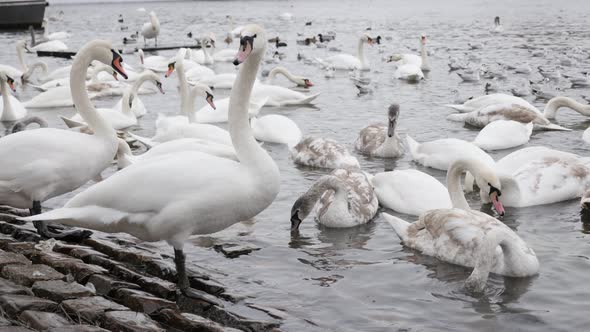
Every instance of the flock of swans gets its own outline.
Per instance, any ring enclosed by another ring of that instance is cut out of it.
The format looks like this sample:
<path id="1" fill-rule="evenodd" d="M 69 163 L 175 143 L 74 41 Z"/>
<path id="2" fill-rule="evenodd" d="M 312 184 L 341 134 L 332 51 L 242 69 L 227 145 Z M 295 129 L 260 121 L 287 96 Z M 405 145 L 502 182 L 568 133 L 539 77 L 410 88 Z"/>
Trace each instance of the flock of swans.
<path id="1" fill-rule="evenodd" d="M 1 121 L 21 121 L 13 132 L 0 139 L 0 154 L 12 156 L 0 160 L 0 204 L 30 210 L 32 216 L 21 219 L 33 222 L 42 237 L 79 240 L 91 235 L 90 231 L 77 229 L 59 232 L 47 225 L 57 223 L 106 232 L 125 232 L 146 241 L 165 241 L 174 247 L 179 289 L 189 296 L 200 296 L 189 287 L 183 246 L 191 235 L 214 233 L 255 216 L 267 208 L 279 193 L 281 179 L 278 166 L 259 142 L 287 144 L 294 164 L 330 170 L 295 201 L 291 210 L 291 232 L 296 235 L 303 220 L 312 215 L 325 227 L 344 228 L 368 223 L 378 215 L 379 206 L 419 218 L 411 223 L 383 211 L 382 215 L 405 245 L 445 261 L 473 268 L 465 286 L 476 291 L 483 290 L 490 272 L 518 278 L 537 274 L 540 264 L 532 248 L 496 217 L 506 214 L 504 206 L 521 207 L 553 203 L 582 197 L 582 209 L 590 209 L 590 159 L 545 147 L 525 147 L 495 161 L 486 151 L 513 148 L 527 143 L 533 130 L 570 130 L 552 123 L 559 107 L 569 107 L 588 117 L 590 107 L 566 97 L 552 98 L 543 112 L 520 97 L 497 93 L 473 98 L 461 104 L 447 105 L 458 112 L 448 118 L 482 128 L 474 142 L 450 138 L 418 143 L 410 135 L 400 136 L 396 129 L 404 107 L 395 103 L 382 113 L 384 122 L 361 128 L 354 146 L 358 153 L 376 158 L 398 158 L 408 153 L 417 164 L 447 172 L 446 187 L 429 174 L 416 170 L 397 170 L 370 175 L 362 170 L 359 161 L 340 143 L 327 137 L 305 136 L 290 118 L 275 114 L 256 116 L 262 107 L 310 104 L 320 95 L 304 93 L 272 84 L 275 75 L 282 75 L 303 90 L 314 86 L 309 78 L 293 74 L 283 67 L 273 68 L 264 82 L 258 79 L 259 68 L 266 55 L 268 40 L 264 28 L 252 24 L 233 29 L 228 36 L 239 40 L 239 47 L 215 52 L 215 37 L 209 34 L 200 39 L 201 50 L 180 49 L 174 57 L 148 56 L 140 50 L 137 67 L 128 66 L 109 41 L 93 40 L 79 50 L 71 65 L 50 72 L 44 63 L 28 66 L 25 59 L 26 42 L 16 43 L 20 69 L 0 64 Z M 176 72 L 181 108 L 178 116 L 157 116 L 154 137 L 142 137 L 129 131 L 151 107 L 141 101 L 139 94 L 155 92 L 142 86 L 149 81 L 163 94 L 161 76 L 169 77 Z M 420 54 L 393 54 L 386 61 L 398 63 L 393 77 L 414 82 L 421 80 L 430 69 L 425 36 L 420 36 Z M 315 61 L 328 70 L 365 71 L 371 68 L 364 55 L 364 46 L 382 42 L 366 33 L 359 36 L 357 56 L 342 53 Z M 31 121 L 47 127 L 43 120 L 27 117 L 28 109 L 75 106 L 77 115 L 62 118 L 68 129 L 45 128 L 22 130 Z M 42 68 L 35 84 L 29 84 L 43 92 L 23 103 L 10 94 L 16 83 L 30 81 L 36 68 Z M 92 179 L 97 182 L 73 197 L 61 208 L 42 213 L 41 202 L 77 189 Z M 463 193 L 477 190 L 482 203 L 492 205 L 495 217 L 470 208 Z M 141 31 L 145 39 L 156 39 L 161 25 L 153 12 Z M 215 73 L 207 66 L 217 61 L 229 61 L 240 68 L 238 73 Z M 95 108 L 91 99 L 106 96 L 122 96 L 112 108 Z M 145 154 L 134 155 L 128 144 L 135 140 L 150 148 Z M 100 175 L 116 158 L 119 171 L 104 180 Z M 213 89 L 231 89 L 231 97 L 214 101 Z M 194 110 L 197 97 L 208 102 L 201 110 Z M 228 131 L 214 124 L 228 122 Z M 60 35 L 48 34 L 46 39 L 59 39 Z M 123 85 L 119 76 L 133 84 Z"/>

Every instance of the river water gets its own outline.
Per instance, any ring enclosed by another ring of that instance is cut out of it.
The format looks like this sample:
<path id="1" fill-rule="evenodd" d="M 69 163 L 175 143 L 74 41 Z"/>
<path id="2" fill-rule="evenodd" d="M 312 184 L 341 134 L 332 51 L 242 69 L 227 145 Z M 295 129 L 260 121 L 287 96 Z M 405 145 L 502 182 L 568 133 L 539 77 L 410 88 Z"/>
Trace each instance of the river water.
<path id="1" fill-rule="evenodd" d="M 447 1 L 329 0 L 325 1 L 233 1 L 66 5 L 48 6 L 47 15 L 65 12 L 63 21 L 51 23 L 51 31 L 68 30 L 74 36 L 65 42 L 74 50 L 93 38 L 110 38 L 117 44 L 147 21 L 147 13 L 135 10 L 141 6 L 157 12 L 161 23 L 160 45 L 189 43 L 188 31 L 196 35 L 210 31 L 217 33 L 219 48 L 229 28 L 225 15 L 233 15 L 237 24 L 255 22 L 264 25 L 270 37 L 278 34 L 289 46 L 280 50 L 287 55 L 280 63 L 295 73 L 309 77 L 315 85 L 311 91 L 323 93 L 315 102 L 316 108 L 294 107 L 263 108 L 262 114 L 284 114 L 296 122 L 305 134 L 334 138 L 351 149 L 360 129 L 372 122 L 384 121 L 388 104 L 397 102 L 401 104 L 400 132 L 411 134 L 418 142 L 447 137 L 474 139 L 478 131 L 444 119 L 451 112 L 442 105 L 482 93 L 485 82 L 465 83 L 447 67 L 449 57 L 479 57 L 482 63 L 523 64 L 555 68 L 578 48 L 588 50 L 590 3 L 579 1 L 475 1 L 459 0 Z M 190 262 L 208 270 L 237 293 L 254 297 L 254 302 L 285 311 L 284 331 L 508 331 L 570 331 L 587 329 L 590 289 L 587 285 L 590 256 L 589 232 L 579 220 L 578 200 L 530 208 L 508 208 L 504 222 L 511 227 L 536 251 L 541 265 L 539 276 L 522 279 L 491 276 L 483 296 L 465 292 L 463 284 L 470 270 L 438 261 L 403 247 L 390 226 L 381 217 L 362 227 L 340 230 L 322 229 L 310 218 L 302 223 L 300 237 L 291 238 L 289 216 L 293 201 L 327 171 L 295 167 L 288 156 L 287 146 L 264 144 L 281 169 L 282 185 L 279 196 L 272 205 L 253 220 L 243 222 L 217 234 L 195 238 L 186 246 Z M 325 78 L 319 67 L 296 60 L 298 52 L 309 58 L 334 54 L 326 49 L 296 45 L 297 33 L 307 36 L 333 30 L 338 36 L 330 45 L 355 55 L 358 35 L 368 28 L 370 34 L 384 36 L 383 44 L 366 50 L 373 69 L 364 76 L 371 79 L 371 93 L 360 95 L 347 73 L 338 73 L 335 78 Z M 432 71 L 420 84 L 406 84 L 393 78 L 394 66 L 382 60 L 387 54 L 416 52 L 420 33 L 428 35 Z M 580 137 L 590 121 L 577 113 L 565 111 L 557 116 L 557 123 L 575 130 L 571 132 L 535 132 L 528 145 L 543 145 L 588 156 L 590 152 Z M 177 114 L 179 107 L 175 78 L 164 79 L 166 95 L 146 95 L 141 97 L 150 112 L 133 131 L 150 136 L 157 113 Z M 417 168 L 444 181 L 445 173 L 417 166 L 407 155 L 398 160 L 369 159 L 358 155 L 363 170 L 372 173 L 395 169 Z M 226 259 L 212 248 L 215 243 L 249 243 L 261 249 L 235 259 Z M 0 63 L 17 65 L 13 44 L 25 33 L 0 33 Z M 580 96 L 590 95 L 588 89 L 570 89 L 566 79 L 544 84 L 545 89 L 583 101 Z M 510 74 L 507 80 L 495 82 L 504 93 L 524 80 L 540 81 L 541 77 L 535 70 L 532 75 Z M 30 112 L 46 118 L 52 126 L 63 127 L 56 115 L 73 115 L 73 108 Z M 562 73 L 578 73 L 589 69 L 587 61 L 573 60 L 572 66 L 561 66 Z M 490 34 L 494 16 L 501 16 L 504 33 Z M 163 242 L 142 245 L 171 255 L 172 249 Z M 61 206 L 73 193 L 44 203 L 49 208 Z M 218 73 L 235 71 L 231 64 L 217 64 L 212 67 Z M 29 100 L 36 92 L 27 87 L 17 94 L 21 100 Z M 43 58 L 53 68 L 70 62 L 62 59 Z M 95 101 L 100 106 L 112 105 L 117 98 L 106 98 Z M 138 64 L 137 55 L 123 54 L 127 64 Z M 293 13 L 293 19 L 285 22 L 278 17 L 283 12 Z M 116 17 L 123 15 L 128 31 L 122 31 Z M 482 43 L 484 48 L 469 51 L 468 43 Z M 546 50 L 545 56 L 531 57 L 531 50 Z M 528 100 L 542 109 L 544 102 L 528 96 Z M 217 100 L 228 95 L 229 91 L 215 90 Z M 472 207 L 479 208 L 478 198 L 468 197 Z M 512 151 L 491 153 L 496 160 Z M 26 55 L 29 63 L 35 61 L 34 55 Z M 159 54 L 172 56 L 175 51 L 166 51 Z"/>

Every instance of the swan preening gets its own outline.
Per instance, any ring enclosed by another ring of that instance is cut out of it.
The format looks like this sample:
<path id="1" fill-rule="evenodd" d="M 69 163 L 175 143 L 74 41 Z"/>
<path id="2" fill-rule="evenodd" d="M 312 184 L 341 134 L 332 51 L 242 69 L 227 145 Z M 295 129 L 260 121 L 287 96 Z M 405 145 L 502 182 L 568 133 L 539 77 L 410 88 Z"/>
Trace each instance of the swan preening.
<path id="1" fill-rule="evenodd" d="M 514 277 L 525 277 L 535 275 L 539 268 L 539 263 L 533 250 L 512 230 L 496 219 L 484 213 L 470 209 L 462 190 L 460 176 L 467 171 L 474 175 L 480 188 L 487 193 L 496 210 L 502 214 L 503 208 L 499 200 L 501 185 L 500 180 L 487 165 L 474 159 L 459 159 L 452 164 L 447 175 L 448 186 L 453 208 L 431 210 L 420 215 L 419 219 L 411 224 L 399 218 L 383 213 L 384 218 L 390 223 L 404 244 L 423 253 L 451 263 L 474 268 L 466 283 L 467 288 L 477 291 L 482 291 L 486 284 L 489 272 Z"/>
<path id="2" fill-rule="evenodd" d="M 291 231 L 297 231 L 301 223 L 314 209 L 317 217 L 317 222 L 327 227 L 338 228 L 352 227 L 368 223 L 375 215 L 378 208 L 378 202 L 373 189 L 366 176 L 362 171 L 352 169 L 337 169 L 318 179 L 306 193 L 296 200 L 291 210 Z"/>
<path id="3" fill-rule="evenodd" d="M 242 64 L 230 99 L 229 130 L 239 162 L 198 152 L 184 152 L 127 167 L 107 179 L 92 186 L 74 197 L 62 208 L 33 217 L 27 220 L 43 220 L 81 226 L 108 232 L 126 232 L 146 241 L 165 240 L 174 247 L 176 268 L 178 276 L 178 286 L 186 295 L 191 295 L 185 264 L 184 243 L 192 234 L 208 234 L 222 230 L 240 221 L 254 217 L 272 203 L 279 191 L 280 181 L 279 169 L 270 156 L 255 140 L 250 129 L 247 111 L 250 95 L 259 66 L 266 49 L 265 31 L 257 25 L 248 25 L 242 30 L 240 48 L 234 64 Z M 118 189 L 124 184 L 129 190 L 124 193 Z M 114 144 L 118 142 L 113 134 Z"/>

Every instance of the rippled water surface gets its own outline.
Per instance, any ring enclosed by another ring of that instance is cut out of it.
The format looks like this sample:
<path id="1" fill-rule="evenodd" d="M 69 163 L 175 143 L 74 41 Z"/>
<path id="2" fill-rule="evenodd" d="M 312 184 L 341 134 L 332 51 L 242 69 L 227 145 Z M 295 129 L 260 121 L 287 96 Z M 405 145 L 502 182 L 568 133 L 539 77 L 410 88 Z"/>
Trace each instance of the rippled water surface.
<path id="1" fill-rule="evenodd" d="M 239 24 L 250 22 L 264 24 L 270 37 L 277 34 L 290 45 L 280 50 L 287 55 L 281 63 L 297 74 L 308 76 L 316 85 L 311 90 L 322 93 L 314 108 L 287 107 L 263 109 L 262 114 L 276 113 L 288 116 L 298 124 L 304 133 L 337 139 L 351 149 L 360 129 L 369 123 L 384 121 L 387 107 L 393 101 L 401 104 L 400 131 L 422 141 L 446 137 L 473 139 L 478 131 L 446 120 L 450 111 L 442 106 L 458 99 L 483 94 L 484 81 L 462 84 L 456 74 L 448 71 L 448 58 L 475 55 L 484 63 L 530 64 L 534 68 L 539 65 L 553 68 L 577 48 L 588 49 L 590 3 L 583 1 L 387 1 L 232 1 L 51 6 L 48 15 L 63 9 L 66 18 L 51 25 L 52 31 L 68 30 L 74 35 L 67 43 L 73 50 L 94 37 L 109 38 L 118 43 L 147 20 L 147 14 L 135 10 L 141 6 L 157 12 L 162 26 L 160 45 L 188 43 L 187 32 L 197 34 L 212 31 L 217 34 L 218 47 L 224 47 L 222 40 L 229 29 L 225 16 L 231 14 Z M 295 167 L 288 157 L 287 146 L 264 144 L 280 167 L 282 179 L 281 193 L 273 204 L 253 220 L 241 223 L 214 235 L 194 238 L 187 246 L 191 262 L 207 269 L 236 293 L 256 297 L 255 302 L 285 311 L 286 317 L 282 328 L 287 331 L 381 331 L 392 330 L 437 331 L 441 330 L 464 331 L 480 330 L 563 331 L 586 330 L 590 320 L 588 316 L 590 249 L 587 232 L 579 219 L 577 201 L 523 209 L 508 208 L 504 221 L 535 249 L 541 264 L 540 274 L 534 278 L 518 279 L 491 276 L 484 294 L 476 296 L 465 291 L 462 285 L 470 270 L 441 262 L 403 247 L 389 225 L 380 217 L 362 227 L 340 230 L 322 229 L 310 218 L 302 224 L 300 237 L 291 238 L 289 214 L 292 202 L 326 171 Z M 373 69 L 363 75 L 371 79 L 371 93 L 361 96 L 346 72 L 328 80 L 318 67 L 297 60 L 297 52 L 309 58 L 331 55 L 329 50 L 296 45 L 297 33 L 307 36 L 332 30 L 338 37 L 330 44 L 352 54 L 356 52 L 357 36 L 368 28 L 371 34 L 384 36 L 383 45 L 367 50 Z M 394 66 L 382 58 L 396 52 L 416 52 L 420 33 L 428 35 L 432 70 L 422 83 L 411 85 L 393 79 Z M 584 155 L 590 154 L 580 136 L 590 121 L 576 113 L 566 111 L 558 114 L 557 123 L 575 130 L 571 132 L 535 132 L 529 145 L 543 145 Z M 158 112 L 173 114 L 179 109 L 175 78 L 164 79 L 166 95 L 147 95 L 141 97 L 149 111 L 134 131 L 143 135 L 153 135 L 153 123 Z M 371 173 L 394 169 L 418 168 L 444 181 L 445 173 L 417 166 L 406 156 L 396 161 L 358 157 L 364 170 Z M 262 249 L 236 259 L 227 259 L 212 248 L 215 243 L 248 242 Z M 0 33 L 0 63 L 17 64 L 13 45 L 24 33 Z M 570 89 L 566 79 L 544 86 L 581 101 L 581 95 L 590 94 L 587 89 Z M 531 76 L 510 74 L 507 80 L 496 82 L 503 92 L 525 79 L 539 81 L 542 77 L 535 72 Z M 32 112 L 45 118 L 54 126 L 63 127 L 57 114 L 73 115 L 73 108 Z M 588 61 L 574 60 L 573 66 L 562 66 L 562 73 L 578 73 L 589 69 Z M 501 16 L 505 32 L 497 35 L 489 33 L 495 15 Z M 172 250 L 165 243 L 143 244 L 171 255 Z M 36 93 L 30 87 L 18 92 L 20 100 L 29 100 Z M 45 202 L 45 207 L 60 207 L 70 195 Z M 231 64 L 217 64 L 212 67 L 218 73 L 235 71 Z M 44 58 L 52 69 L 70 62 L 62 59 Z M 118 14 L 124 15 L 129 31 L 119 31 Z M 483 50 L 468 51 L 468 42 L 484 43 Z M 531 57 L 531 50 L 541 48 L 547 51 L 544 57 Z M 105 98 L 95 102 L 100 106 L 112 105 L 117 99 Z M 139 62 L 135 54 L 123 54 L 129 65 Z M 293 13 L 292 21 L 281 21 L 278 16 L 284 12 Z M 227 96 L 230 91 L 215 91 L 217 99 Z M 511 151 L 502 151 L 491 155 L 497 159 Z M 479 207 L 478 199 L 468 197 L 473 207 Z M 528 99 L 541 109 L 544 101 Z M 164 51 L 163 55 L 172 56 L 175 51 Z M 273 64 L 264 64 L 263 69 L 271 69 Z M 26 55 L 30 64 L 35 56 Z"/>

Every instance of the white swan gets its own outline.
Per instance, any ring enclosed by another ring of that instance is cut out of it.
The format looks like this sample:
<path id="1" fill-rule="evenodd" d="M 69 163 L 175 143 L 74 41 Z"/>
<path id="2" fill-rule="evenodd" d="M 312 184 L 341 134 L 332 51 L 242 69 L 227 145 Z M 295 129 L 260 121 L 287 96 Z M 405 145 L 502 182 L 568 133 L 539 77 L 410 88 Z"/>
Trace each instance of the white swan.
<path id="1" fill-rule="evenodd" d="M 201 123 L 222 123 L 228 121 L 230 98 L 224 98 L 215 102 L 216 109 L 213 111 L 206 105 L 199 110 L 195 113 L 195 118 L 196 122 Z M 262 107 L 264 106 L 268 98 L 262 98 L 255 100 L 251 97 L 248 112 L 251 117 L 257 115 Z"/>
<path id="2" fill-rule="evenodd" d="M 535 275 L 539 268 L 539 263 L 533 250 L 515 233 L 507 226 L 496 219 L 484 213 L 470 209 L 462 192 L 460 178 L 462 173 L 466 171 L 476 175 L 479 184 L 489 191 L 489 197 L 496 202 L 498 207 L 502 205 L 497 199 L 500 194 L 500 181 L 486 165 L 473 160 L 457 160 L 451 167 L 447 179 L 453 205 L 453 209 L 439 209 L 429 211 L 421 215 L 417 221 L 411 224 L 399 218 L 383 213 L 383 217 L 390 223 L 405 246 L 418 250 L 425 254 L 447 262 L 468 267 L 474 267 L 473 271 L 466 281 L 467 288 L 476 291 L 482 291 L 485 287 L 489 272 L 512 277 L 525 277 Z"/>
<path id="3" fill-rule="evenodd" d="M 235 56 L 235 50 L 231 49 L 222 49 L 224 50 L 220 50 L 213 54 L 213 60 L 216 62 L 232 62 Z"/>
<path id="4" fill-rule="evenodd" d="M 413 160 L 424 166 L 446 171 L 455 160 L 459 159 L 472 158 L 483 162 L 491 168 L 496 162 L 485 152 L 474 144 L 463 140 L 452 138 L 440 139 L 422 143 L 418 143 L 410 136 L 406 135 L 407 144 Z"/>
<path id="5" fill-rule="evenodd" d="M 51 41 L 44 42 L 36 45 L 30 48 L 30 50 L 36 52 L 40 51 L 49 52 L 58 52 L 67 51 L 68 47 L 63 41 L 59 40 L 49 40 Z"/>
<path id="6" fill-rule="evenodd" d="M 146 40 L 149 39 L 155 39 L 155 44 L 157 47 L 157 38 L 160 32 L 160 24 L 158 19 L 154 11 L 151 11 L 149 15 L 150 17 L 150 22 L 145 23 L 142 27 L 141 35 L 143 36 L 144 40 L 144 44 L 146 44 Z"/>
<path id="7" fill-rule="evenodd" d="M 13 67 L 13 66 L 0 64 L 0 71 L 2 71 L 7 75 L 16 81 L 25 80 L 29 78 L 34 70 L 38 67 L 46 66 L 46 64 L 42 62 L 38 62 L 34 64 L 30 69 L 26 62 L 24 54 L 26 47 L 26 40 L 20 40 L 15 43 L 16 49 L 17 59 L 20 65 L 20 69 Z"/>
<path id="8" fill-rule="evenodd" d="M 387 125 L 377 124 L 370 125 L 362 129 L 355 143 L 356 150 L 365 155 L 389 158 L 396 158 L 402 156 L 404 152 L 403 145 L 399 136 L 395 131 L 399 114 L 399 104 L 391 104 L 388 109 L 388 121 Z"/>
<path id="9" fill-rule="evenodd" d="M 397 79 L 405 80 L 409 82 L 417 82 L 424 79 L 424 75 L 420 67 L 414 64 L 404 64 L 397 67 L 396 71 L 394 73 L 394 77 Z"/>
<path id="10" fill-rule="evenodd" d="M 544 109 L 543 115 L 548 119 L 555 119 L 558 109 L 562 107 L 566 107 L 576 111 L 582 115 L 586 116 L 590 116 L 590 105 L 580 103 L 571 98 L 566 97 L 562 96 L 558 96 L 553 98 L 549 100 Z"/>
<path id="11" fill-rule="evenodd" d="M 53 197 L 58 196 L 76 189 L 90 180 L 99 176 L 102 171 L 110 165 L 116 152 L 118 143 L 115 132 L 112 128 L 95 110 L 88 98 L 85 88 L 85 72 L 93 59 L 106 64 L 111 64 L 123 77 L 127 76 L 121 66 L 121 56 L 113 50 L 110 42 L 96 40 L 88 43 L 80 49 L 72 65 L 71 78 L 71 90 L 75 105 L 95 134 L 91 135 L 51 128 L 43 128 L 15 133 L 0 139 L 0 154 L 12 156 L 0 160 L 0 204 L 21 208 L 30 208 L 33 214 L 41 214 L 41 202 Z M 35 224 L 41 234 L 48 237 L 60 236 L 48 231 L 45 224 L 41 222 Z M 79 236 L 88 236 L 87 232 L 73 234 Z M 73 235 L 67 233 L 61 235 Z"/>
<path id="12" fill-rule="evenodd" d="M 289 89 L 281 86 L 264 84 L 265 83 L 255 83 L 253 92 L 253 96 L 258 99 L 268 98 L 264 106 L 282 106 L 305 105 L 311 104 L 321 93 L 306 95 L 300 92 Z"/>
<path id="13" fill-rule="evenodd" d="M 49 33 L 49 29 L 48 26 L 49 24 L 47 19 L 43 19 L 42 28 L 43 26 L 44 30 L 43 38 L 47 40 L 60 40 L 67 39 L 71 37 L 71 34 L 67 32 L 63 31 Z"/>
<path id="14" fill-rule="evenodd" d="M 48 127 L 48 123 L 43 119 L 39 117 L 35 116 L 28 116 L 16 122 L 10 127 L 9 126 L 6 130 L 6 135 L 12 134 L 18 132 L 25 130 L 29 125 L 34 123 L 38 125 L 39 128 L 46 128 Z"/>
<path id="15" fill-rule="evenodd" d="M 196 51 L 191 50 L 189 53 L 190 59 L 195 62 L 202 65 L 210 65 L 214 63 L 214 59 L 210 53 L 209 47 L 213 48 L 215 47 L 215 43 L 213 38 L 209 36 L 204 36 L 200 40 L 201 49 Z"/>
<path id="16" fill-rule="evenodd" d="M 143 50 L 139 48 L 138 53 L 140 60 L 141 66 L 146 69 L 156 72 L 165 72 L 169 69 L 168 66 L 170 62 L 170 59 L 162 56 L 153 56 L 145 57 Z"/>
<path id="17" fill-rule="evenodd" d="M 393 61 L 397 62 L 399 66 L 410 64 L 416 66 L 420 69 L 420 73 L 430 71 L 430 67 L 428 59 L 428 54 L 426 50 L 426 43 L 427 39 L 425 35 L 420 35 L 420 56 L 412 54 L 394 54 L 388 58 L 388 63 Z"/>
<path id="18" fill-rule="evenodd" d="M 131 166 L 118 172 L 74 197 L 62 208 L 28 219 L 58 221 L 108 232 L 126 232 L 146 241 L 166 241 L 174 247 L 178 286 L 185 294 L 191 296 L 183 251 L 184 244 L 191 235 L 215 233 L 241 221 L 253 218 L 271 204 L 279 192 L 280 184 L 280 174 L 277 166 L 265 150 L 261 148 L 252 136 L 248 121 L 247 107 L 250 92 L 266 47 L 266 37 L 263 29 L 255 25 L 249 25 L 242 32 L 242 41 L 237 62 L 244 62 L 231 95 L 230 116 L 230 127 L 233 144 L 240 162 L 196 152 L 178 153 L 173 156 Z"/>
<path id="19" fill-rule="evenodd" d="M 237 75 L 234 73 L 221 73 L 223 74 L 218 74 L 206 76 L 201 76 L 196 82 L 203 84 L 215 89 L 230 89 L 232 88 Z"/>
<path id="20" fill-rule="evenodd" d="M 478 134 L 473 143 L 486 151 L 507 149 L 526 144 L 529 140 L 532 133 L 533 127 L 533 123 L 524 124 L 520 122 L 509 120 L 497 120 L 499 121 L 494 121 L 485 126 Z"/>
<path id="21" fill-rule="evenodd" d="M 491 32 L 496 33 L 502 32 L 503 31 L 503 27 L 500 22 L 500 17 L 498 16 L 497 15 L 494 19 L 494 26 Z"/>
<path id="22" fill-rule="evenodd" d="M 192 151 L 198 151 L 212 155 L 233 160 L 238 161 L 235 151 L 232 146 L 224 144 L 217 143 L 207 140 L 191 138 L 183 138 L 162 143 L 157 145 L 140 155 L 133 155 L 127 142 L 119 138 L 119 145 L 117 153 L 117 163 L 119 170 L 134 164 L 149 161 L 168 156 L 181 152 Z"/>
<path id="23" fill-rule="evenodd" d="M 296 200 L 291 210 L 291 232 L 298 231 L 301 222 L 315 209 L 316 219 L 319 224 L 333 228 L 343 228 L 352 227 L 368 223 L 375 216 L 378 209 L 378 201 L 373 189 L 365 174 L 361 170 L 337 169 L 328 174 L 321 177 L 315 182 L 309 190 Z"/>
<path id="24" fill-rule="evenodd" d="M 334 140 L 315 137 L 306 137 L 291 149 L 291 157 L 295 164 L 312 167 L 337 169 L 342 168 L 346 169 L 351 168 L 360 168 L 360 165 L 358 161 L 345 147 Z"/>
<path id="25" fill-rule="evenodd" d="M 0 91 L 1 95 L 0 99 L 0 121 L 4 122 L 9 121 L 15 121 L 24 118 L 27 114 L 27 110 L 20 101 L 10 94 L 9 88 L 15 92 L 14 83 L 14 79 L 10 77 L 0 69 Z"/>
<path id="26" fill-rule="evenodd" d="M 287 117 L 275 114 L 270 114 L 257 118 L 255 117 L 251 119 L 251 125 L 253 134 L 256 139 L 260 141 L 267 142 L 285 144 L 289 146 L 290 148 L 296 145 L 302 138 L 302 134 L 297 124 Z"/>
<path id="27" fill-rule="evenodd" d="M 489 106 L 499 104 L 515 104 L 532 110 L 540 114 L 542 113 L 534 106 L 527 101 L 522 98 L 511 95 L 504 94 L 500 93 L 485 95 L 473 98 L 467 101 L 462 104 L 449 104 L 444 106 L 452 108 L 462 113 L 466 113 L 470 112 Z"/>
<path id="28" fill-rule="evenodd" d="M 128 87 L 124 93 L 122 99 L 122 109 L 112 108 L 98 108 L 97 111 L 106 121 L 112 125 L 115 130 L 125 130 L 132 126 L 137 125 L 137 118 L 131 108 L 131 100 L 133 91 L 137 91 L 142 84 L 147 81 L 151 81 L 159 90 L 163 94 L 162 84 L 159 79 L 158 75 L 150 71 L 146 71 L 138 78 L 134 84 Z M 66 124 L 70 128 L 83 126 L 87 125 L 79 112 L 70 118 L 59 116 Z"/>
<path id="29" fill-rule="evenodd" d="M 146 73 L 142 73 L 135 79 L 135 83 L 129 88 L 129 97 L 127 101 L 130 105 L 132 111 L 136 118 L 139 118 L 147 114 L 147 110 L 144 104 L 141 100 L 138 95 L 138 91 L 142 84 L 137 84 L 137 82 L 141 76 Z M 123 109 L 122 105 L 125 98 L 125 93 L 122 98 L 113 106 L 113 109 L 116 110 L 122 111 Z M 163 92 L 157 84 L 156 85 L 162 94 Z"/>
<path id="30" fill-rule="evenodd" d="M 590 187 L 590 161 L 577 155 L 543 147 L 531 147 L 518 150 L 504 157 L 497 162 L 496 170 L 502 183 L 502 201 L 506 206 L 521 207 L 549 204 L 582 197 Z M 485 203 L 485 195 L 481 196 Z"/>
<path id="31" fill-rule="evenodd" d="M 476 127 L 482 128 L 494 121 L 501 120 L 510 120 L 522 123 L 522 124 L 533 123 L 536 128 L 543 130 L 556 130 L 569 131 L 569 129 L 553 124 L 539 112 L 532 109 L 517 104 L 509 103 L 499 103 L 486 106 L 467 113 L 462 113 L 450 114 L 446 119 L 453 121 L 464 122 Z"/>
<path id="32" fill-rule="evenodd" d="M 314 86 L 309 79 L 301 76 L 294 75 L 288 70 L 284 67 L 280 66 L 277 66 L 270 71 L 268 75 L 268 82 L 272 82 L 275 77 L 279 74 L 283 75 L 286 78 L 290 81 L 294 83 L 299 87 L 308 88 Z"/>
<path id="33" fill-rule="evenodd" d="M 377 173 L 370 179 L 381 206 L 388 208 L 401 213 L 417 216 L 427 211 L 436 209 L 447 208 L 451 208 L 452 206 L 448 190 L 444 185 L 433 177 L 423 172 L 412 169 L 405 170 L 396 170 L 388 172 Z"/>
<path id="34" fill-rule="evenodd" d="M 339 54 L 323 59 L 316 58 L 316 60 L 325 67 L 331 67 L 337 70 L 369 70 L 370 68 L 368 63 L 365 58 L 364 53 L 364 44 L 373 45 L 375 42 L 373 38 L 366 34 L 363 34 L 359 39 L 357 50 L 357 56 L 353 56 L 348 54 Z"/>

